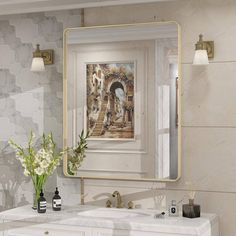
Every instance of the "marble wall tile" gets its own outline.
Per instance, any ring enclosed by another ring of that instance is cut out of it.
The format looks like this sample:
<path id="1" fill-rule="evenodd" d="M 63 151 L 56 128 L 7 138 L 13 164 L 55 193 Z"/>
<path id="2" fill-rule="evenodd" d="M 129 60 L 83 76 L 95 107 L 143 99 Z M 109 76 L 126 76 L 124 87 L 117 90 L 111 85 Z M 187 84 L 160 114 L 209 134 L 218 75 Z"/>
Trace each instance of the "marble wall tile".
<path id="1" fill-rule="evenodd" d="M 0 45 L 0 49 L 1 51 L 3 56 L 0 59 L 0 68 L 3 69 L 8 68 L 13 62 L 14 64 L 15 56 L 15 52 L 12 50 L 11 49 L 9 45 L 0 44 L 2 45 Z"/>
<path id="2" fill-rule="evenodd" d="M 182 122 L 183 126 L 213 126 L 236 127 L 236 113 L 235 108 L 236 102 L 234 98 L 235 96 L 235 89 L 236 83 L 235 79 L 236 69 L 236 63 L 232 62 L 230 63 L 214 63 L 207 66 L 201 66 L 183 65 L 182 68 L 183 77 L 182 75 L 183 87 L 182 105 L 183 120 Z"/>
<path id="3" fill-rule="evenodd" d="M 64 26 L 62 20 L 69 24 L 72 22 L 74 27 L 77 17 L 77 27 L 80 23 L 80 10 L 72 12 L 68 11 L 47 14 L 43 13 L 15 15 L 0 17 L 0 49 L 1 53 L 0 64 L 0 128 L 1 132 L 0 139 L 0 210 L 7 209 L 32 202 L 32 184 L 30 180 L 23 175 L 23 170 L 18 161 L 16 160 L 14 151 L 8 146 L 7 142 L 11 137 L 18 143 L 25 145 L 27 141 L 30 130 L 34 131 L 37 137 L 43 133 L 52 131 L 56 142 L 59 147 L 62 147 L 62 63 L 63 59 L 62 46 L 62 42 Z M 30 71 L 32 56 L 36 43 L 40 43 L 42 49 L 51 48 L 55 50 L 55 64 L 46 67 L 45 73 L 34 73 Z M 57 183 L 57 177 L 55 173 L 47 182 L 45 190 L 48 197 L 51 198 Z"/>
<path id="4" fill-rule="evenodd" d="M 23 18 L 20 20 L 16 18 L 10 18 L 9 21 L 9 23 L 15 27 L 16 38 L 20 38 L 20 39 L 22 43 L 27 43 L 31 44 L 32 43 L 34 39 L 38 37 L 38 25 L 33 22 L 33 19 L 29 18 Z"/>
<path id="5" fill-rule="evenodd" d="M 235 192 L 236 186 L 235 180 L 236 176 L 236 163 L 234 148 L 235 144 L 236 132 L 236 128 L 230 128 L 192 127 L 183 128 L 182 159 L 182 174 L 181 178 L 177 183 L 171 184 L 167 184 L 167 186 L 182 188 L 194 188 L 194 189 L 218 191 Z M 190 182 L 192 186 L 188 186 Z"/>
<path id="6" fill-rule="evenodd" d="M 81 9 L 73 9 L 75 10 L 70 10 L 66 12 L 69 14 L 62 14 L 62 11 L 55 11 L 45 12 L 45 16 L 52 16 L 56 17 L 57 21 L 62 23 L 64 29 L 67 28 L 71 28 L 78 27 L 80 26 L 81 18 Z"/>

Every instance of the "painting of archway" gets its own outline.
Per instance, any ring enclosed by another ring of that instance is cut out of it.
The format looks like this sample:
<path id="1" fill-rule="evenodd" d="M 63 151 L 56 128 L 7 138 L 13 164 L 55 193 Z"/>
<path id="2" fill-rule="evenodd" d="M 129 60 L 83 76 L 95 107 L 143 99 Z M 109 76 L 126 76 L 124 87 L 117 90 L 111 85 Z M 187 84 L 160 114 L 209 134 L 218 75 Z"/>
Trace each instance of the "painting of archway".
<path id="1" fill-rule="evenodd" d="M 134 139 L 134 98 L 135 62 L 126 62 L 120 63 L 114 63 L 86 64 L 87 74 L 86 72 L 87 100 L 87 115 L 86 126 L 91 138 L 125 139 Z"/>

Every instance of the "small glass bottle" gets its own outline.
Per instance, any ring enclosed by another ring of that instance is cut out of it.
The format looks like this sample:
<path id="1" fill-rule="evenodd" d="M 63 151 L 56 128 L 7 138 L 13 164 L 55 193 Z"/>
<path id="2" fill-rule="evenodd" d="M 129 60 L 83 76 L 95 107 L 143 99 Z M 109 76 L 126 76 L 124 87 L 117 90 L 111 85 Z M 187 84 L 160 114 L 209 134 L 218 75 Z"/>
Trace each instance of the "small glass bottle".
<path id="1" fill-rule="evenodd" d="M 47 203 L 42 190 L 41 188 L 40 198 L 39 196 L 38 203 L 38 208 L 37 209 L 38 213 L 45 213 L 46 211 L 46 205 Z"/>
<path id="2" fill-rule="evenodd" d="M 52 209 L 55 211 L 60 211 L 61 209 L 61 197 L 59 196 L 59 192 L 57 186 L 56 189 L 54 197 L 52 199 Z"/>
<path id="3" fill-rule="evenodd" d="M 171 206 L 169 208 L 169 216 L 179 216 L 179 212 L 178 207 L 176 204 L 176 201 L 174 200 L 171 201 Z"/>
<path id="4" fill-rule="evenodd" d="M 183 217 L 191 218 L 195 218 L 200 217 L 200 205 L 194 204 L 194 199 L 189 199 L 189 203 L 188 204 L 184 204 L 182 208 Z"/>

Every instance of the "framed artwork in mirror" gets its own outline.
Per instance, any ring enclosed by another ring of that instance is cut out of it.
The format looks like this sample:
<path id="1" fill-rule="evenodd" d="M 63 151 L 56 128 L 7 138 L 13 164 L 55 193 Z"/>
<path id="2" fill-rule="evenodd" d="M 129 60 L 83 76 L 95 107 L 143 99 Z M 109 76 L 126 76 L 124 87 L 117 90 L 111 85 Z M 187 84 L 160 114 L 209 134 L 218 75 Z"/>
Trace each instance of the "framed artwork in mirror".
<path id="1" fill-rule="evenodd" d="M 134 110 L 135 112 L 134 103 L 135 62 L 106 62 L 104 63 L 86 63 L 86 99 L 87 117 L 85 120 L 85 130 L 88 132 L 91 139 L 109 139 L 113 140 L 120 139 L 134 139 L 134 127 L 135 123 L 134 118 Z"/>

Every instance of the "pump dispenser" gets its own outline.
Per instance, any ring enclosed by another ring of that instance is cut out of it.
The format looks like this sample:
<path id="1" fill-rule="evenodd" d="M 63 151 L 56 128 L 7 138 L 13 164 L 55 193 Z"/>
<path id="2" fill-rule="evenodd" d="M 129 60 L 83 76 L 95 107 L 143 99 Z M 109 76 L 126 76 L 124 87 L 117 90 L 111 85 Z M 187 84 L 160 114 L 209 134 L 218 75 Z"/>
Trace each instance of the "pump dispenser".
<path id="1" fill-rule="evenodd" d="M 38 213 L 45 213 L 46 211 L 46 203 L 47 205 L 46 200 L 44 197 L 44 194 L 41 188 L 40 198 L 39 196 L 38 203 L 38 208 L 37 209 Z"/>
<path id="2" fill-rule="evenodd" d="M 172 200 L 171 202 L 171 206 L 169 208 L 169 216 L 179 216 L 178 206 L 177 205 L 175 200 Z"/>
<path id="3" fill-rule="evenodd" d="M 57 186 L 56 189 L 54 197 L 52 199 L 52 209 L 55 211 L 60 211 L 61 209 L 61 197 L 59 196 L 59 192 Z"/>

